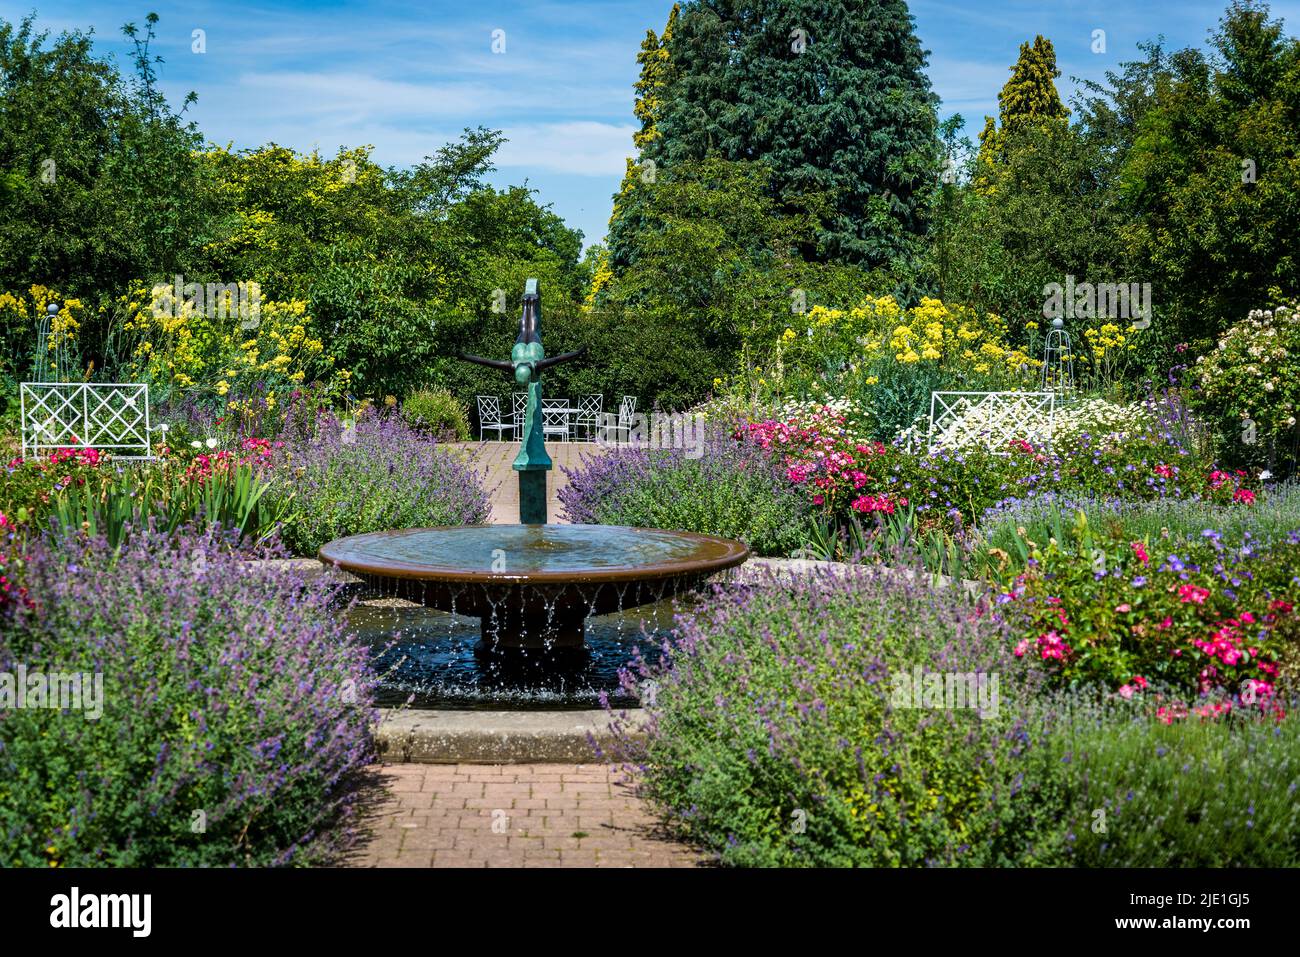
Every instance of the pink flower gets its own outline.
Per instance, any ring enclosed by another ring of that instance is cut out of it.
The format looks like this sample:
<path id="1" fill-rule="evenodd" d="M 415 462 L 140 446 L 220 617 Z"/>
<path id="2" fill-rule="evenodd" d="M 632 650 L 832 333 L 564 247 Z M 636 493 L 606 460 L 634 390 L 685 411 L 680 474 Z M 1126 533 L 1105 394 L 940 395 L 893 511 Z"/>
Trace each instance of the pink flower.
<path id="1" fill-rule="evenodd" d="M 1141 563 L 1145 565 L 1150 561 L 1143 542 L 1136 541 L 1130 543 L 1130 546 Z"/>
<path id="2" fill-rule="evenodd" d="M 887 514 L 894 514 L 894 505 L 884 495 L 879 496 L 860 496 L 851 503 L 851 507 L 857 511 L 862 513 L 883 512 Z"/>
<path id="3" fill-rule="evenodd" d="M 1183 603 L 1189 603 L 1204 604 L 1205 599 L 1210 595 L 1209 590 L 1201 587 L 1189 584 L 1185 584 L 1179 587 L 1178 592 L 1180 599 Z"/>
<path id="4" fill-rule="evenodd" d="M 1119 605 L 1115 607 L 1115 612 L 1120 613 L 1127 613 L 1131 611 L 1131 607 L 1128 603 L 1124 603 Z"/>
<path id="5" fill-rule="evenodd" d="M 1233 501 L 1243 503 L 1247 505 L 1253 505 L 1255 501 L 1256 497 L 1254 492 L 1250 490 L 1242 488 L 1237 488 L 1233 494 Z"/>

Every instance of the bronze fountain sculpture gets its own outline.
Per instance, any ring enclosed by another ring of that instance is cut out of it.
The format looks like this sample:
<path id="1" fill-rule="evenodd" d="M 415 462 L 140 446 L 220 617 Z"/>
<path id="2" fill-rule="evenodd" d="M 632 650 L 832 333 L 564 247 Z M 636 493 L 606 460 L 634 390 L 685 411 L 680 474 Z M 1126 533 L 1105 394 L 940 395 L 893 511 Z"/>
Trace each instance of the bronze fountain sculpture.
<path id="1" fill-rule="evenodd" d="M 537 280 L 531 277 L 526 283 L 519 332 L 509 361 L 494 360 L 467 354 L 459 354 L 462 359 L 486 366 L 512 372 L 517 383 L 528 388 L 522 443 L 512 468 L 519 473 L 521 524 L 547 524 L 546 472 L 552 470 L 552 462 L 545 449 L 543 428 L 541 374 L 545 369 L 574 359 L 585 353 L 585 348 L 547 358 L 541 338 L 541 304 Z"/>

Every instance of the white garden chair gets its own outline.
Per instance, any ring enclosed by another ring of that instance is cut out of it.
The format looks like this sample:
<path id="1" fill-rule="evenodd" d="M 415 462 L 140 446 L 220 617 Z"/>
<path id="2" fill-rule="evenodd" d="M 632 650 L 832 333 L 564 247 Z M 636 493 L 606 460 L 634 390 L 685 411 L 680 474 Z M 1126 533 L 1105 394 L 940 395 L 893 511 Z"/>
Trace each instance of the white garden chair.
<path id="1" fill-rule="evenodd" d="M 568 441 L 571 435 L 571 411 L 568 400 L 560 398 L 549 399 L 543 398 L 542 403 L 543 427 L 543 438 L 553 435 L 558 436 L 564 441 Z"/>
<path id="2" fill-rule="evenodd" d="M 486 431 L 493 430 L 497 432 L 498 440 L 504 440 L 504 430 L 514 429 L 514 424 L 502 418 L 500 401 L 497 396 L 478 395 L 477 400 L 480 424 L 480 441 L 486 441 Z"/>
<path id="3" fill-rule="evenodd" d="M 583 430 L 583 436 L 589 441 L 600 424 L 603 402 L 603 394 L 591 394 L 583 396 L 579 399 L 574 427 L 576 437 L 579 430 Z"/>
<path id="4" fill-rule="evenodd" d="M 614 433 L 613 440 L 617 443 L 624 443 L 630 441 L 630 433 L 633 423 L 637 401 L 635 397 L 626 395 L 621 398 L 616 423 L 611 429 Z"/>
<path id="5" fill-rule="evenodd" d="M 514 436 L 514 440 L 522 440 L 528 400 L 528 393 L 513 393 L 513 414 Z"/>

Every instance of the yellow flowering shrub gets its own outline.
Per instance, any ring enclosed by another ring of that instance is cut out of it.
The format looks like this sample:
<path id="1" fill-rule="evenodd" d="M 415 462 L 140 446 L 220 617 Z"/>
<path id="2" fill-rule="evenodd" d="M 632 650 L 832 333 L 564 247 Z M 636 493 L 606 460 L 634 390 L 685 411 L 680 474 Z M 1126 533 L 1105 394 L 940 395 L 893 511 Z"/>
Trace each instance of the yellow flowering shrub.
<path id="1" fill-rule="evenodd" d="M 1136 349 L 1133 340 L 1136 330 L 1133 326 L 1122 327 L 1112 322 L 1106 322 L 1097 327 L 1088 327 L 1083 330 L 1083 342 L 1074 344 L 1075 350 L 1090 357 L 1093 370 L 1100 384 L 1109 384 L 1118 378 L 1127 362 L 1128 354 Z"/>
<path id="2" fill-rule="evenodd" d="M 180 389 L 210 390 L 219 396 L 246 391 L 240 387 L 259 381 L 274 394 L 275 387 L 290 388 L 327 374 L 334 360 L 326 354 L 304 300 L 264 300 L 242 314 L 227 298 L 227 309 L 199 311 L 191 300 L 174 301 L 165 285 L 151 289 L 139 283 L 121 300 L 122 332 L 133 345 L 129 350 L 128 369 L 134 379 Z"/>
<path id="3" fill-rule="evenodd" d="M 849 356 L 854 368 L 890 359 L 903 365 L 932 364 L 947 371 L 1006 377 L 1020 384 L 1035 380 L 1042 363 L 1023 348 L 1008 345 L 1006 322 L 993 313 L 981 316 L 967 306 L 946 304 L 936 298 L 923 298 L 916 306 L 904 309 L 892 295 L 875 298 L 869 297 L 851 309 L 843 310 L 816 306 L 805 316 L 812 335 L 800 338 L 788 330 L 782 341 L 790 346 L 798 339 L 807 348 L 824 354 L 834 352 Z"/>

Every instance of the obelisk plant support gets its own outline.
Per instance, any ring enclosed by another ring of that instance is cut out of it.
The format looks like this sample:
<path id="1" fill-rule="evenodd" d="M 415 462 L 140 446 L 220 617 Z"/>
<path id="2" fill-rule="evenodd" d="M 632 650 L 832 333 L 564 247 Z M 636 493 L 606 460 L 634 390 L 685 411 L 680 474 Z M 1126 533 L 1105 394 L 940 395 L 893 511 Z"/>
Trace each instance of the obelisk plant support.
<path id="1" fill-rule="evenodd" d="M 527 398 L 521 446 L 512 467 L 519 473 L 520 524 L 547 524 L 547 497 L 546 474 L 553 466 L 545 447 L 542 416 L 542 392 L 541 373 L 547 368 L 583 355 L 585 348 L 546 359 L 541 333 L 541 304 L 537 279 L 529 278 L 523 295 L 519 334 L 513 347 L 510 361 L 494 360 L 467 354 L 460 354 L 460 358 L 483 365 L 513 372 L 517 384 L 527 387 Z"/>

